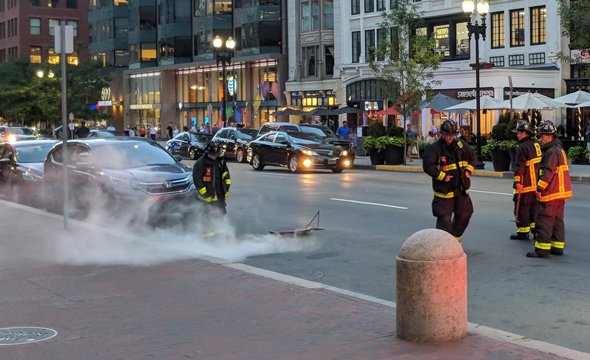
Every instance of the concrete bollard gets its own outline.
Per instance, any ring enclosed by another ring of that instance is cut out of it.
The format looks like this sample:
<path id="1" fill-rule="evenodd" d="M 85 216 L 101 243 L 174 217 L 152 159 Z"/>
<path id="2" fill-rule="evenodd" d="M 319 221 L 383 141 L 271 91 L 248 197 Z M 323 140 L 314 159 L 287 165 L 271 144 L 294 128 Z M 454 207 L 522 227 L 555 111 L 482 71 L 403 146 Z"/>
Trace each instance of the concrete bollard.
<path id="1" fill-rule="evenodd" d="M 444 231 L 436 229 L 426 229 L 417 232 L 412 235 L 404 242 L 396 259 L 396 289 L 397 294 L 396 319 L 396 334 L 401 339 L 415 342 L 436 343 L 459 340 L 467 335 L 467 258 L 460 243 L 450 234 Z"/>

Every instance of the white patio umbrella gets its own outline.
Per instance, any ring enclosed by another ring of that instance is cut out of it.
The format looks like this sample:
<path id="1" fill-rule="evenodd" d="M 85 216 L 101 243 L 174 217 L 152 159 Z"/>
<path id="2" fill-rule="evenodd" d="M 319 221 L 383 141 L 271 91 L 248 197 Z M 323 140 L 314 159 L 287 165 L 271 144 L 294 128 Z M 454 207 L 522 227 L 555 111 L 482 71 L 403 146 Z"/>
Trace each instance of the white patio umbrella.
<path id="1" fill-rule="evenodd" d="M 568 105 L 538 93 L 527 93 L 512 99 L 512 108 L 520 110 L 546 109 L 553 108 L 568 108 L 572 107 Z M 505 99 L 501 104 L 503 108 L 510 109 L 510 101 Z"/>
<path id="2" fill-rule="evenodd" d="M 567 104 L 580 104 L 586 102 L 590 102 L 590 93 L 580 90 L 577 91 L 554 99 L 556 101 L 558 101 Z"/>
<path id="3" fill-rule="evenodd" d="M 485 95 L 480 97 L 480 110 L 491 110 L 504 109 L 504 107 L 500 101 L 496 100 L 489 96 Z M 476 110 L 476 98 L 468 101 L 452 106 L 445 108 L 444 111 L 461 110 Z"/>
<path id="4" fill-rule="evenodd" d="M 583 102 L 576 105 L 575 107 L 580 108 L 586 107 L 590 107 L 590 101 L 585 101 L 587 102 Z"/>

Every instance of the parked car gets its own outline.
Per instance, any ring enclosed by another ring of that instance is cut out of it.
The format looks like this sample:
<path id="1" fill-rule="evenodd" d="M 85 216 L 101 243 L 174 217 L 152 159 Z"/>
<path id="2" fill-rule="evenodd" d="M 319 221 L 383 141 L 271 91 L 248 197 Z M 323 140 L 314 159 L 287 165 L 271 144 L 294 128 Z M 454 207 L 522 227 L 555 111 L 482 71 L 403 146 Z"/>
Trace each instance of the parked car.
<path id="1" fill-rule="evenodd" d="M 351 160 L 353 163 L 355 155 L 353 146 L 351 141 L 342 139 L 333 131 L 329 128 L 323 125 L 282 122 L 271 122 L 269 123 L 263 124 L 259 131 L 258 136 L 274 130 L 285 131 L 289 132 L 296 131 L 314 134 L 327 140 L 331 144 L 341 147 L 343 149 L 347 150 L 350 155 Z"/>
<path id="2" fill-rule="evenodd" d="M 166 142 L 166 149 L 169 153 L 184 156 L 194 160 L 198 159 L 203 153 L 207 145 L 214 135 L 202 133 L 186 132 L 182 132 Z"/>
<path id="3" fill-rule="evenodd" d="M 0 141 L 12 142 L 16 141 L 27 140 L 34 140 L 40 138 L 40 135 L 33 129 L 29 127 L 2 126 L 0 126 Z"/>
<path id="4" fill-rule="evenodd" d="M 82 139 L 68 141 L 68 183 L 70 195 L 71 207 L 79 218 L 84 218 L 92 213 L 104 212 L 115 219 L 129 216 L 128 221 L 155 226 L 178 223 L 193 219 L 192 211 L 195 203 L 194 185 L 192 179 L 192 169 L 180 163 L 180 157 L 174 157 L 155 142 L 141 138 L 114 137 L 110 138 Z M 44 164 L 43 191 L 45 196 L 47 209 L 52 212 L 61 213 L 63 208 L 63 143 L 58 143 L 48 154 Z"/>
<path id="5" fill-rule="evenodd" d="M 33 206 L 42 206 L 41 195 L 41 182 L 43 175 L 43 163 L 49 151 L 58 141 L 56 140 L 25 140 L 12 143 L 8 142 L 0 144 L 0 188 L 5 197 L 9 200 Z"/>
<path id="6" fill-rule="evenodd" d="M 251 141 L 257 137 L 258 131 L 257 129 L 249 129 L 230 127 L 220 129 L 214 136 L 212 140 L 219 144 L 221 149 L 221 156 L 228 158 L 233 158 L 240 162 L 246 162 L 248 145 Z"/>
<path id="7" fill-rule="evenodd" d="M 319 168 L 327 168 L 336 173 L 342 172 L 345 168 L 349 168 L 352 164 L 349 151 L 329 143 L 322 137 L 312 134 L 301 132 L 272 131 L 250 142 L 248 150 L 248 160 L 255 170 L 262 170 L 267 165 L 287 167 L 292 172 L 299 172 Z"/>
<path id="8" fill-rule="evenodd" d="M 118 136 L 117 134 L 111 131 L 98 129 L 91 129 L 89 134 L 88 137 L 89 138 L 109 138 L 113 137 Z"/>

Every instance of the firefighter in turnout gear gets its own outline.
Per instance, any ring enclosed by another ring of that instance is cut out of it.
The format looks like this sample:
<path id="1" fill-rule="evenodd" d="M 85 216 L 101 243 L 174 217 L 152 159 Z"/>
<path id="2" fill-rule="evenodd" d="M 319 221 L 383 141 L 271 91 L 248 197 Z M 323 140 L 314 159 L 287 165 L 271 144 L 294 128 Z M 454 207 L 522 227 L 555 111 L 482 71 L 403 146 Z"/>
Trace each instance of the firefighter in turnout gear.
<path id="1" fill-rule="evenodd" d="M 197 193 L 197 199 L 207 205 L 206 208 L 214 208 L 222 214 L 226 214 L 226 200 L 229 195 L 229 188 L 231 184 L 231 180 L 225 159 L 219 157 L 219 145 L 212 141 L 208 145 L 204 153 L 195 163 L 193 167 L 193 179 Z"/>
<path id="2" fill-rule="evenodd" d="M 434 192 L 434 198 L 432 202 L 432 212 L 437 219 L 435 228 L 447 231 L 460 241 L 473 213 L 473 205 L 468 193 L 470 186 L 470 178 L 477 160 L 473 150 L 466 142 L 461 139 L 456 138 L 457 127 L 454 121 L 446 120 L 440 126 L 441 138 L 426 148 L 423 157 L 423 169 L 432 179 L 432 184 Z"/>
<path id="3" fill-rule="evenodd" d="M 563 255 L 564 244 L 565 240 L 564 211 L 565 200 L 572 197 L 572 191 L 568 165 L 568 160 L 560 142 L 556 138 L 557 129 L 551 121 L 544 121 L 539 125 L 538 132 L 540 136 L 542 155 L 538 182 L 536 188 L 537 205 L 536 226 L 536 238 L 534 251 L 526 253 L 526 257 L 541 258 L 551 255 Z"/>
<path id="4" fill-rule="evenodd" d="M 509 239 L 518 240 L 528 240 L 530 231 L 535 235 L 535 229 L 536 199 L 535 195 L 537 184 L 537 176 L 539 169 L 542 154 L 540 144 L 533 139 L 534 131 L 529 123 L 524 120 L 520 120 L 512 131 L 516 133 L 519 141 L 519 145 L 516 151 L 513 189 L 515 206 L 514 214 L 515 213 L 517 232 L 511 235 Z"/>

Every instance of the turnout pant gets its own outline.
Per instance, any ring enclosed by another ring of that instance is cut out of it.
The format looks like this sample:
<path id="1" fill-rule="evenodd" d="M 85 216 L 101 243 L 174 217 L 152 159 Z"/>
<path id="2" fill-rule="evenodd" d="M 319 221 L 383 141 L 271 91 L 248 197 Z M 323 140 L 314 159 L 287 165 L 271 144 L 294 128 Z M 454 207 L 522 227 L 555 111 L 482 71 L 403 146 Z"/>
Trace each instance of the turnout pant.
<path id="1" fill-rule="evenodd" d="M 520 204 L 518 205 L 518 194 L 514 194 L 514 212 L 516 216 L 516 225 L 518 234 L 528 235 L 532 230 L 534 233 L 536 225 L 535 220 L 537 209 L 537 204 L 535 192 L 520 193 Z M 517 208 L 518 207 L 518 214 L 516 214 Z"/>
<path id="2" fill-rule="evenodd" d="M 473 210 L 472 202 L 469 195 L 463 195 L 460 191 L 456 190 L 453 198 L 440 198 L 435 196 L 432 203 L 432 210 L 433 214 L 437 219 L 436 224 L 436 228 L 446 231 L 455 237 L 459 241 L 461 241 L 461 237 L 469 223 Z"/>
<path id="3" fill-rule="evenodd" d="M 537 202 L 536 230 L 537 236 L 535 244 L 535 252 L 537 253 L 546 255 L 550 253 L 559 254 L 563 254 L 565 237 L 564 216 L 564 210 L 565 200 L 553 200 L 555 201 L 543 202 Z"/>

